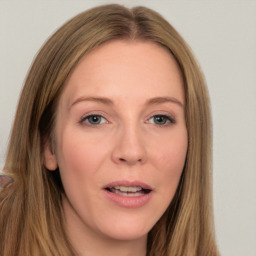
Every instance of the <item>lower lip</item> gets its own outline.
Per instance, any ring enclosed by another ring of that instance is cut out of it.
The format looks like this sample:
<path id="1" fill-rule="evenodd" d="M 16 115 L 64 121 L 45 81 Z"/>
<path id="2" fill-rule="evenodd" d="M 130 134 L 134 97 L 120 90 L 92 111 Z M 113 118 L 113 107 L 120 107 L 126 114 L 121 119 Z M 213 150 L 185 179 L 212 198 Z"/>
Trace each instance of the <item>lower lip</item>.
<path id="1" fill-rule="evenodd" d="M 132 197 L 120 195 L 106 190 L 104 190 L 104 195 L 105 193 L 106 197 L 119 206 L 127 208 L 139 208 L 147 204 L 150 200 L 152 196 L 152 190 L 150 193 L 138 196 Z"/>

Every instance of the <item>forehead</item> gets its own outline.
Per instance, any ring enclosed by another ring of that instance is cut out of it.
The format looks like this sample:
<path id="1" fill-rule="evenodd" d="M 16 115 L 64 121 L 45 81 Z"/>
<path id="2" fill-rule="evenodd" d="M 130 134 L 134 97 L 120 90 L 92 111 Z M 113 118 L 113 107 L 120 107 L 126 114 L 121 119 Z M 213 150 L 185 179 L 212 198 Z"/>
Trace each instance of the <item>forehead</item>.
<path id="1" fill-rule="evenodd" d="M 120 99 L 123 97 L 140 97 L 165 96 L 165 94 L 178 97 L 180 101 L 184 101 L 183 82 L 182 76 L 179 68 L 174 58 L 168 50 L 154 42 L 148 41 L 115 40 L 105 43 L 84 56 L 74 69 L 66 82 L 66 86 L 61 100 L 70 101 L 76 97 L 88 95 L 90 96 L 99 95 L 105 97 L 117 97 Z"/>

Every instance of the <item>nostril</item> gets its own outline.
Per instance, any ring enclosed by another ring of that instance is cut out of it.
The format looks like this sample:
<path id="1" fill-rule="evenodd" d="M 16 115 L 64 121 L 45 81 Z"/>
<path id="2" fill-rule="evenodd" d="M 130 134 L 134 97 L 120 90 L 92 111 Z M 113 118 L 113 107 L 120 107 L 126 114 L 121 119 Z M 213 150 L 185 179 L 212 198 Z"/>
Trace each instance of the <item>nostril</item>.
<path id="1" fill-rule="evenodd" d="M 129 161 L 128 161 L 124 158 L 119 158 L 119 161 L 122 162 L 131 162 Z M 140 158 L 135 161 L 133 162 L 142 162 L 142 159 Z"/>

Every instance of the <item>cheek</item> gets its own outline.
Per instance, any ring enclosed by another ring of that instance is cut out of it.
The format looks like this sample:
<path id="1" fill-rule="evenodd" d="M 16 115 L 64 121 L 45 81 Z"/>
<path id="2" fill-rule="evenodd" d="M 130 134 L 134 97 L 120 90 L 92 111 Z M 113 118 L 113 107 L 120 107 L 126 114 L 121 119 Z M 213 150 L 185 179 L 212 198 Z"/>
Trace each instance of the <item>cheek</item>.
<path id="1" fill-rule="evenodd" d="M 188 144 L 187 139 L 187 134 L 186 130 L 185 130 L 178 133 L 171 137 L 162 140 L 161 142 L 157 143 L 158 146 L 155 145 L 156 151 L 155 149 L 155 153 L 154 161 L 154 165 L 158 172 L 159 177 L 158 181 L 162 188 L 166 191 L 165 196 L 170 196 L 174 194 L 178 185 L 184 166 L 186 158 Z"/>
<path id="2" fill-rule="evenodd" d="M 175 133 L 171 136 L 167 136 L 158 141 L 155 141 L 154 145 L 151 146 L 155 148 L 154 152 L 155 156 L 154 158 L 156 162 L 157 165 L 161 166 L 161 171 L 165 171 L 166 170 L 169 174 L 179 172 L 182 170 L 184 165 L 187 152 L 188 143 L 187 138 L 187 134 L 186 129 L 185 129 Z"/>
<path id="3" fill-rule="evenodd" d="M 58 139 L 59 142 L 57 151 L 58 155 L 58 163 L 62 178 L 63 179 L 67 179 L 70 184 L 72 181 L 77 184 L 84 181 L 89 180 L 85 178 L 93 179 L 93 177 L 106 157 L 107 151 L 107 145 L 98 146 L 98 143 L 95 143 L 90 136 L 85 136 L 80 132 L 76 131 L 74 132 L 67 128 L 63 130 Z"/>

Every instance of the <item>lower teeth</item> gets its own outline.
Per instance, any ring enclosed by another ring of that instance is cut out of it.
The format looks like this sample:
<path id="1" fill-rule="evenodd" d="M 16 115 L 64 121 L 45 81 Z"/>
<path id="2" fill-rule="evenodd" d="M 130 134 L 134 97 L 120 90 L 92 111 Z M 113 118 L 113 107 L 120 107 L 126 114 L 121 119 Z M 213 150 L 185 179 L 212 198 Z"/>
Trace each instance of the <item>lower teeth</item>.
<path id="1" fill-rule="evenodd" d="M 141 196 L 145 194 L 146 194 L 144 190 L 139 191 L 135 192 L 127 192 L 121 191 L 117 189 L 112 188 L 108 188 L 105 190 L 109 190 L 108 191 L 119 195 L 131 197 L 136 197 Z"/>
<path id="2" fill-rule="evenodd" d="M 111 192 L 124 196 L 133 197 L 135 197 L 140 196 L 145 194 L 141 192 L 131 192 L 133 193 L 122 192 L 118 190 L 116 190 Z"/>

